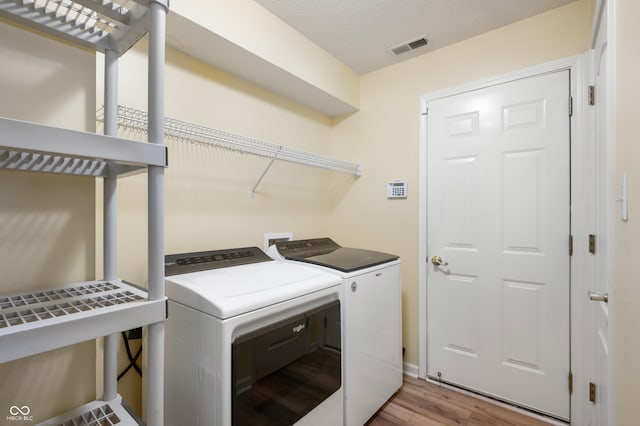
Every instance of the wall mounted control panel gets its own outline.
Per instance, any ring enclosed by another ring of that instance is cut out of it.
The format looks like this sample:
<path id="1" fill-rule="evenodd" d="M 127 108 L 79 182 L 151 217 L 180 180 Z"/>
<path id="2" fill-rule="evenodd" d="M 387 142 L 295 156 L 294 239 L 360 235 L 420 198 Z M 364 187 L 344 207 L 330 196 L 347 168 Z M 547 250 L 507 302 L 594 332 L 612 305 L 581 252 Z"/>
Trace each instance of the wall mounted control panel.
<path id="1" fill-rule="evenodd" d="M 391 199 L 400 198 L 407 198 L 407 182 L 400 180 L 394 180 L 387 183 L 387 198 Z"/>

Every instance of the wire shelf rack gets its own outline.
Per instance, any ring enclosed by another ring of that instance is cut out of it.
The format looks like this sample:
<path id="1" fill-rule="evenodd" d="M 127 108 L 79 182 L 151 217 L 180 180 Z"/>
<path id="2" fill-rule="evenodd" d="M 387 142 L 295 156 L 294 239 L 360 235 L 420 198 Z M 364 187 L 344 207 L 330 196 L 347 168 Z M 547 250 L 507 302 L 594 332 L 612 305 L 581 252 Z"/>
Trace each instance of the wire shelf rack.
<path id="1" fill-rule="evenodd" d="M 0 296 L 0 346 L 4 348 L 0 353 L 0 363 L 106 335 L 111 332 L 127 329 L 165 320 L 165 300 L 149 301 L 145 291 L 121 281 L 110 281 L 93 281 L 75 284 L 65 287 L 11 295 Z"/>
<path id="2" fill-rule="evenodd" d="M 295 148 L 274 144 L 256 139 L 171 118 L 165 117 L 164 134 L 166 138 L 176 141 L 193 143 L 211 146 L 288 162 L 325 169 L 357 176 L 363 173 L 360 165 L 338 160 L 319 154 Z M 146 133 L 148 120 L 147 112 L 129 107 L 119 105 L 117 121 L 119 127 L 129 130 Z M 98 121 L 103 121 L 103 109 L 100 108 L 97 115 Z"/>
<path id="3" fill-rule="evenodd" d="M 109 401 L 94 401 L 77 408 L 71 411 L 38 424 L 38 426 L 91 426 L 98 425 L 109 426 L 113 425 L 128 426 L 138 425 L 140 423 L 133 417 L 132 417 L 122 404 L 121 396 L 117 395 L 116 399 Z"/>
<path id="4" fill-rule="evenodd" d="M 149 18 L 147 6 L 148 1 L 136 0 L 0 0 L 0 16 L 19 22 L 34 29 L 45 32 L 90 49 L 102 52 L 107 49 L 115 50 L 120 56 L 148 32 Z"/>
<path id="5" fill-rule="evenodd" d="M 0 297 L 0 329 L 72 314 L 134 301 L 146 300 L 142 296 L 127 290 L 122 291 L 118 285 L 108 282 L 95 282 L 68 288 L 50 290 L 4 297 Z"/>

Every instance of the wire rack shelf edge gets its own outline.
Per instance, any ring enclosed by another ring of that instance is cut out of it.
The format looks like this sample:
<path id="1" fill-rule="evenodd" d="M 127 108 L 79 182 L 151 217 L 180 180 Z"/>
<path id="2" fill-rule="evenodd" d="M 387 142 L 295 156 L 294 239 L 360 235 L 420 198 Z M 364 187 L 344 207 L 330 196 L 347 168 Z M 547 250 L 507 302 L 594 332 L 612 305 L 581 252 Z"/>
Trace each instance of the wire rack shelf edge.
<path id="1" fill-rule="evenodd" d="M 252 138 L 172 118 L 165 117 L 164 134 L 166 138 L 176 141 L 203 144 L 278 160 L 325 169 L 348 174 L 358 177 L 363 173 L 360 165 L 339 160 L 326 156 L 296 148 L 275 144 Z M 126 106 L 118 105 L 117 123 L 119 128 L 146 133 L 148 120 L 147 112 Z M 103 107 L 97 111 L 97 118 L 99 122 L 103 121 Z M 270 168 L 271 162 L 265 172 Z"/>

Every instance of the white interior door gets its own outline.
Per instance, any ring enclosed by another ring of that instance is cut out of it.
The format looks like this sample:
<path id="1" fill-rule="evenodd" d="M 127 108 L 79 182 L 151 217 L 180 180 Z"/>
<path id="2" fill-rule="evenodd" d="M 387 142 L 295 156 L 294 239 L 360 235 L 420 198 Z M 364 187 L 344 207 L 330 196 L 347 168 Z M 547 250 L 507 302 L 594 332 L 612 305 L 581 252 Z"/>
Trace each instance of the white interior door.
<path id="1" fill-rule="evenodd" d="M 570 163 L 569 70 L 517 80 L 428 102 L 428 151 L 427 252 L 429 257 L 440 256 L 445 264 L 438 266 L 429 263 L 427 275 L 428 341 L 427 376 L 486 394 L 564 419 L 569 419 L 569 349 L 570 263 L 568 245 L 570 230 Z"/>
<path id="2" fill-rule="evenodd" d="M 609 78 L 608 74 L 609 52 L 607 40 L 608 24 L 607 2 L 603 1 L 594 40 L 593 57 L 595 92 L 595 126 L 594 130 L 596 151 L 596 203 L 598 207 L 596 221 L 596 238 L 597 243 L 595 256 L 596 270 L 593 292 L 598 296 L 608 295 L 610 275 L 608 263 L 611 239 L 611 219 L 610 202 L 609 175 L 615 173 L 610 166 L 609 129 Z M 609 360 L 609 340 L 608 336 L 610 304 L 595 300 L 590 303 L 590 312 L 593 324 L 589 331 L 593 356 L 590 383 L 595 389 L 592 404 L 593 409 L 591 425 L 605 425 L 610 424 L 608 417 L 609 393 L 608 372 Z"/>

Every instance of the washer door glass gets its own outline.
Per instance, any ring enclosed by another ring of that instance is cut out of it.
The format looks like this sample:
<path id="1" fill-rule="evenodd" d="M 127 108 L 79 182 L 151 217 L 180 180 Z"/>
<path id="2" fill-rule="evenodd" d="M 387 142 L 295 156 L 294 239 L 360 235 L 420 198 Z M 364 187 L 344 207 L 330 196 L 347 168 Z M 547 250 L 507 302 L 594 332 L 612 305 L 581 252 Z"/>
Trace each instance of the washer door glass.
<path id="1" fill-rule="evenodd" d="M 340 304 L 338 300 L 326 305 L 238 337 L 232 345 L 232 384 L 233 426 L 292 425 L 302 418 L 341 387 L 341 347 Z"/>

